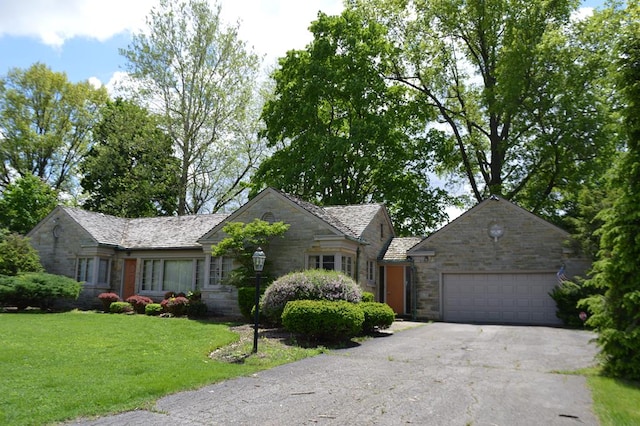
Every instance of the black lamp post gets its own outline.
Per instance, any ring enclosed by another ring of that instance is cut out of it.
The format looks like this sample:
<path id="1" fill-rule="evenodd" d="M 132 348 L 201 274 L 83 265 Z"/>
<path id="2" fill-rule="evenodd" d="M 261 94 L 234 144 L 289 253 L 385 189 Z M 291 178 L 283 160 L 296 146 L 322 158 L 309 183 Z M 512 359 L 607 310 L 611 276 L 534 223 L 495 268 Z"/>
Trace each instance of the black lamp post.
<path id="1" fill-rule="evenodd" d="M 256 273 L 255 304 L 254 323 L 254 332 L 253 353 L 257 353 L 258 343 L 259 312 L 260 284 L 261 273 L 263 269 L 266 258 L 265 254 L 259 246 L 252 256 L 254 270 Z"/>

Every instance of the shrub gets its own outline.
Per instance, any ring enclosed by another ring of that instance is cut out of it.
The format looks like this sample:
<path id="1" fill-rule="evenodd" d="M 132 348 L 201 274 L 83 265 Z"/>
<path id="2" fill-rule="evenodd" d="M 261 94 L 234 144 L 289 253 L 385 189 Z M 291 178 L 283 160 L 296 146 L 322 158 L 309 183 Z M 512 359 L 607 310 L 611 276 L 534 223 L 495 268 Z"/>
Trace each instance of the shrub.
<path id="1" fill-rule="evenodd" d="M 260 308 L 264 318 L 269 322 L 277 325 L 281 324 L 281 316 L 287 302 L 298 300 L 323 300 L 334 301 L 343 300 L 348 302 L 357 303 L 361 301 L 361 292 L 356 282 L 349 277 L 336 271 L 314 270 L 309 270 L 302 272 L 296 272 L 280 277 L 267 288 L 261 301 Z"/>
<path id="2" fill-rule="evenodd" d="M 382 329 L 387 328 L 392 324 L 395 319 L 395 313 L 391 307 L 385 303 L 371 302 L 363 302 L 357 305 L 362 309 L 364 316 L 364 322 L 362 327 L 364 333 L 371 333 L 377 328 Z"/>
<path id="3" fill-rule="evenodd" d="M 163 307 L 164 311 L 175 316 L 182 316 L 186 315 L 187 311 L 187 306 L 189 302 L 186 297 L 177 296 L 168 299 L 164 299 L 161 303 L 162 308 Z"/>
<path id="4" fill-rule="evenodd" d="M 582 327 L 584 324 L 584 320 L 580 318 L 581 312 L 586 311 L 587 317 L 592 314 L 587 308 L 578 308 L 578 302 L 593 295 L 602 294 L 602 290 L 584 284 L 583 280 L 578 278 L 576 282 L 568 281 L 564 281 L 556 286 L 549 294 L 553 298 L 556 303 L 556 316 L 563 321 L 565 325 L 576 327 Z"/>
<path id="5" fill-rule="evenodd" d="M 116 302 L 121 300 L 118 294 L 111 292 L 104 292 L 106 293 L 102 293 L 97 296 L 99 298 L 103 305 L 103 310 L 106 314 L 110 312 L 110 307 L 111 303 Z"/>
<path id="6" fill-rule="evenodd" d="M 135 312 L 139 314 L 144 314 L 146 310 L 145 309 L 147 304 L 153 303 L 152 299 L 148 297 L 137 295 L 133 295 L 126 299 L 126 302 L 130 303 L 133 307 Z"/>
<path id="7" fill-rule="evenodd" d="M 364 302 L 375 302 L 375 296 L 373 293 L 369 292 L 363 292 L 362 295 L 361 301 Z"/>
<path id="8" fill-rule="evenodd" d="M 43 272 L 38 252 L 29 244 L 29 239 L 18 234 L 6 234 L 4 230 L 0 230 L 0 274 L 14 276 L 27 272 Z"/>
<path id="9" fill-rule="evenodd" d="M 132 313 L 134 312 L 134 308 L 132 304 L 127 302 L 117 301 L 110 304 L 110 312 L 113 313 L 117 314 L 126 313 Z"/>
<path id="10" fill-rule="evenodd" d="M 189 300 L 187 306 L 186 312 L 187 316 L 194 318 L 201 318 L 206 316 L 207 312 L 207 305 L 203 302 L 198 299 L 196 300 Z"/>
<path id="11" fill-rule="evenodd" d="M 163 308 L 161 304 L 157 303 L 150 303 L 145 306 L 145 314 L 151 316 L 158 316 L 162 314 L 164 309 Z"/>
<path id="12" fill-rule="evenodd" d="M 255 303 L 255 287 L 239 287 L 238 290 L 238 302 L 240 311 L 244 318 L 249 320 L 253 319 L 253 310 Z M 264 295 L 266 289 L 261 286 L 260 291 L 261 295 Z"/>
<path id="13" fill-rule="evenodd" d="M 4 276 L 0 281 L 0 304 L 7 306 L 14 306 L 21 310 L 25 309 L 30 306 L 43 309 L 47 309 L 51 307 L 54 301 L 61 299 L 77 299 L 80 293 L 81 287 L 80 283 L 70 278 L 63 276 L 44 273 L 29 272 L 14 276 Z"/>
<path id="14" fill-rule="evenodd" d="M 173 291 L 167 291 L 164 295 L 163 300 L 167 300 L 171 298 L 173 298 L 177 296 L 175 292 Z"/>
<path id="15" fill-rule="evenodd" d="M 282 322 L 285 328 L 291 332 L 301 334 L 314 339 L 332 341 L 339 341 L 348 339 L 357 335 L 361 332 L 364 319 L 364 313 L 356 304 L 345 301 L 302 300 L 288 302 L 282 314 Z"/>

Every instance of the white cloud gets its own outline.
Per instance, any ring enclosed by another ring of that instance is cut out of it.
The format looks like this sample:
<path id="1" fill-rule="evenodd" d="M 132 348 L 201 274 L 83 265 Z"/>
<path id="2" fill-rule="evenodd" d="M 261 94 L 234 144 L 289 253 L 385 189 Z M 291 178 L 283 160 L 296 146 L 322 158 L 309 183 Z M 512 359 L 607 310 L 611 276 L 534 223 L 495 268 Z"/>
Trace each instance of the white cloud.
<path id="1" fill-rule="evenodd" d="M 144 24 L 146 15 L 156 0 L 113 0 L 107 1 L 85 0 L 23 0 L 21 1 L 4 1 L 0 3 L 0 36 L 5 35 L 24 36 L 38 38 L 42 43 L 55 47 L 61 47 L 66 40 L 75 37 L 85 37 L 92 38 L 102 41 L 124 31 L 136 30 Z"/>

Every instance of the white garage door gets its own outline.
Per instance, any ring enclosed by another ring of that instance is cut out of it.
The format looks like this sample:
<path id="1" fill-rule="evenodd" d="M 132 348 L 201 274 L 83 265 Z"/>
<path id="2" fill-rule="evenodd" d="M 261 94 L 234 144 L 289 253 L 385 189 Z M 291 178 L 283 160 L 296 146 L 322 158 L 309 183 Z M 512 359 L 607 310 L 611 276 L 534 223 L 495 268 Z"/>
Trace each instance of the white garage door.
<path id="1" fill-rule="evenodd" d="M 548 294 L 556 284 L 556 275 L 552 273 L 523 273 L 511 274 L 481 273 L 459 274 L 448 273 L 443 275 L 443 320 L 454 322 L 474 322 L 557 325 L 562 323 L 555 315 L 556 309 L 556 303 Z"/>

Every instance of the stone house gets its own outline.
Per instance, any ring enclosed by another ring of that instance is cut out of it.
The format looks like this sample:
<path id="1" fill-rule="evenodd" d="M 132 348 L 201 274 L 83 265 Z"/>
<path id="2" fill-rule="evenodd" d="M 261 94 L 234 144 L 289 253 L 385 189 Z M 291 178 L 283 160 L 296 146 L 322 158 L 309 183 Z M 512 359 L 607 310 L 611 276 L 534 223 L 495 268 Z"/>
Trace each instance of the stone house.
<path id="1" fill-rule="evenodd" d="M 211 246 L 225 237 L 222 227 L 230 221 L 247 223 L 257 218 L 271 222 L 282 221 L 291 226 L 282 238 L 274 238 L 265 251 L 273 273 L 277 276 L 293 271 L 314 268 L 339 270 L 353 277 L 363 290 L 374 293 L 377 300 L 387 302 L 397 314 L 432 320 L 542 324 L 557 324 L 555 305 L 547 293 L 558 283 L 557 272 L 562 267 L 566 275 L 584 274 L 590 263 L 567 247 L 568 233 L 509 202 L 495 197 L 482 202 L 427 238 L 397 237 L 385 206 L 381 204 L 320 207 L 269 187 L 230 215 L 223 214 L 132 219 L 126 219 L 59 206 L 28 234 L 47 272 L 71 276 L 84 283 L 80 305 L 95 305 L 97 293 L 113 290 L 125 298 L 136 293 L 160 299 L 166 291 L 200 290 L 211 312 L 220 315 L 238 314 L 237 290 L 223 281 L 234 267 L 231 258 L 211 257 Z"/>

